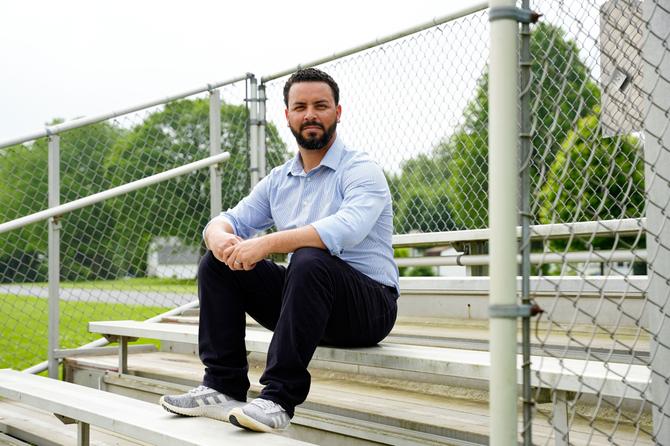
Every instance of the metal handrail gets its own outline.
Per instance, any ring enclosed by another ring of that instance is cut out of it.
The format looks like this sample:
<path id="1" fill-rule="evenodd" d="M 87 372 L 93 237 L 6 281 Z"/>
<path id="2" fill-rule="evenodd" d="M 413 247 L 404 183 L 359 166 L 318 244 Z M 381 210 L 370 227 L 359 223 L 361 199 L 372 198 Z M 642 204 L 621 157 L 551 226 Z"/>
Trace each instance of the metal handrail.
<path id="1" fill-rule="evenodd" d="M 52 217 L 59 216 L 100 202 L 124 194 L 189 173 L 196 170 L 225 161 L 231 156 L 227 151 L 223 153 L 205 158 L 200 160 L 147 177 L 98 193 L 82 198 L 7 222 L 0 224 L 0 234 L 5 232 L 23 227 L 30 224 L 46 220 Z"/>
<path id="2" fill-rule="evenodd" d="M 538 240 L 561 239 L 576 236 L 595 236 L 636 235 L 645 230 L 646 218 L 629 218 L 584 222 L 557 223 L 530 226 L 531 240 Z M 425 247 L 443 245 L 448 245 L 459 242 L 488 241 L 490 236 L 490 228 L 481 229 L 423 233 L 399 234 L 393 236 L 393 247 Z M 521 228 L 520 225 L 517 229 L 517 238 L 521 237 Z"/>
<path id="3" fill-rule="evenodd" d="M 628 262 L 639 261 L 643 262 L 647 260 L 647 251 L 643 249 L 641 250 L 608 250 L 582 251 L 562 253 L 547 252 L 545 253 L 531 253 L 529 259 L 531 264 L 570 263 L 585 263 L 590 262 L 594 263 L 611 262 Z M 474 255 L 468 255 L 461 253 L 456 253 L 445 256 L 407 257 L 394 259 L 399 267 L 434 266 L 481 266 L 490 264 L 490 255 L 486 254 Z M 517 255 L 517 262 L 521 264 L 521 255 Z"/>
<path id="4" fill-rule="evenodd" d="M 345 50 L 335 53 L 329 56 L 318 59 L 283 70 L 276 73 L 261 77 L 261 83 L 265 83 L 272 80 L 291 74 L 297 70 L 322 64 L 360 52 L 419 32 L 485 9 L 488 7 L 488 1 L 478 1 L 478 2 L 443 16 L 436 17 L 429 21 L 390 35 L 376 39 L 367 43 Z"/>
<path id="5" fill-rule="evenodd" d="M 51 126 L 46 126 L 45 129 L 33 132 L 25 135 L 0 142 L 0 149 L 44 137 L 103 121 L 162 104 L 207 91 L 211 91 L 215 89 L 254 77 L 252 73 L 245 73 L 247 74 L 222 81 L 210 84 L 159 99 L 146 102 L 129 107 L 123 109 L 89 117 L 84 117 L 59 124 Z"/>

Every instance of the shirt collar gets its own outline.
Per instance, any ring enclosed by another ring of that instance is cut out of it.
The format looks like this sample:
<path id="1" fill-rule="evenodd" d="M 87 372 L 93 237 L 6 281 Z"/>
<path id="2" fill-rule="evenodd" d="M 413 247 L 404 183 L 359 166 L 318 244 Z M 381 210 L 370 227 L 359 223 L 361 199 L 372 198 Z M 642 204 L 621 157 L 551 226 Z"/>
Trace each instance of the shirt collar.
<path id="1" fill-rule="evenodd" d="M 317 169 L 321 166 L 325 166 L 336 171 L 340 164 L 345 145 L 338 135 L 333 143 L 333 145 L 329 148 L 324 157 L 321 161 Z M 299 152 L 293 159 L 290 170 L 288 173 L 293 176 L 297 176 L 304 175 L 304 170 Z"/>

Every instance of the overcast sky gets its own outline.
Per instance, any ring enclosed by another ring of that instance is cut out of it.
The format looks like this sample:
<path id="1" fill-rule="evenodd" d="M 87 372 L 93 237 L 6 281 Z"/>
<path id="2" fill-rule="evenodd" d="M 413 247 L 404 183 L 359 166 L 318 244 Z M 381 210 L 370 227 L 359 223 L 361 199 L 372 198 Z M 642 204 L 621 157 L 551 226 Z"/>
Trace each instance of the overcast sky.
<path id="1" fill-rule="evenodd" d="M 23 0 L 2 2 L 0 9 L 0 141 L 41 129 L 47 121 L 57 117 L 67 119 L 107 112 L 250 72 L 260 76 L 272 73 L 376 39 L 446 14 L 473 1 L 422 0 L 418 1 L 343 0 L 327 3 L 316 2 L 294 3 L 264 0 L 255 2 L 199 0 L 181 1 L 116 0 L 110 1 L 72 0 L 52 1 Z"/>

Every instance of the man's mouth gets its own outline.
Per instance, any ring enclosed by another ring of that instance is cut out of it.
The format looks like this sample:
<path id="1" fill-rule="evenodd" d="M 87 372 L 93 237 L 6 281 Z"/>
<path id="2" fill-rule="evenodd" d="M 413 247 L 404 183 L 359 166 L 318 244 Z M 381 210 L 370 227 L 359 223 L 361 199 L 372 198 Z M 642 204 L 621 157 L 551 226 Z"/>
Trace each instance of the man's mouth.
<path id="1" fill-rule="evenodd" d="M 319 130 L 323 130 L 322 126 L 314 124 L 309 124 L 311 125 L 307 125 L 303 126 L 301 130 L 314 130 L 318 129 Z"/>

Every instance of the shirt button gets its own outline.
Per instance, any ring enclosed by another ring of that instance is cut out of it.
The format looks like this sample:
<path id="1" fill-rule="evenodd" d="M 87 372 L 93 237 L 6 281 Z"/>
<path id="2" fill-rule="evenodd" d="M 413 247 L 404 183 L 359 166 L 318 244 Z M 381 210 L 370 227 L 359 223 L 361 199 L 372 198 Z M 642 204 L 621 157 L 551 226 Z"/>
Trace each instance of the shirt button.
<path id="1" fill-rule="evenodd" d="M 307 206 L 308 202 L 307 201 L 303 201 L 303 206 Z"/>

